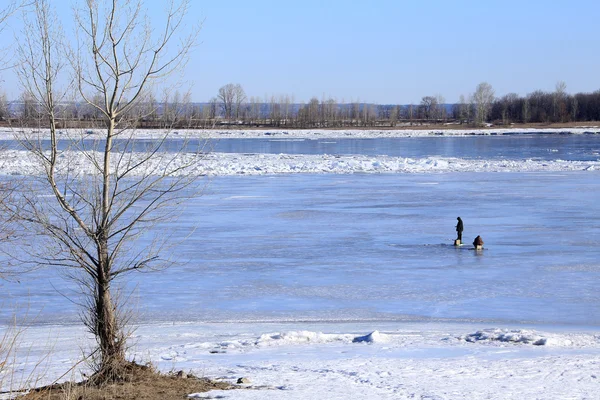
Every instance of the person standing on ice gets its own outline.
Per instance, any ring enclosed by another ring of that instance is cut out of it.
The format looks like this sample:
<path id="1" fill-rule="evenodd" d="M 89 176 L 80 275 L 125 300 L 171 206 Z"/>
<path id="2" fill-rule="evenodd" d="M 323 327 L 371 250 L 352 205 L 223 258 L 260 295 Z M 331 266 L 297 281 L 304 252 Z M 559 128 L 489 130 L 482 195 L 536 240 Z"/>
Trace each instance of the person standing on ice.
<path id="1" fill-rule="evenodd" d="M 461 244 L 462 240 L 463 224 L 463 222 L 461 218 L 459 217 L 457 217 L 458 222 L 456 226 L 456 230 L 457 234 L 456 244 Z"/>

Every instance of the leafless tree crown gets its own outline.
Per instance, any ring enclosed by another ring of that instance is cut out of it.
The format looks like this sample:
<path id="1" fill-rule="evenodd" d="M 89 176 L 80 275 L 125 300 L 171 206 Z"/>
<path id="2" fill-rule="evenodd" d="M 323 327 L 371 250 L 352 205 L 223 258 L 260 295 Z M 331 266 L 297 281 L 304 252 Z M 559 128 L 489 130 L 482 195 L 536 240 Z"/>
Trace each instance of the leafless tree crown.
<path id="1" fill-rule="evenodd" d="M 196 40 L 196 30 L 185 36 L 179 35 L 190 2 L 169 2 L 163 29 L 156 33 L 144 15 L 141 1 L 82 1 L 76 10 L 77 32 L 75 46 L 63 36 L 48 0 L 35 0 L 33 15 L 26 20 L 24 40 L 18 48 L 22 66 L 18 71 L 25 93 L 35 101 L 49 127 L 50 146 L 45 148 L 38 137 L 26 131 L 21 137 L 22 143 L 36 159 L 44 173 L 45 181 L 31 190 L 50 190 L 53 201 L 38 201 L 36 196 L 25 194 L 19 213 L 23 221 L 37 230 L 49 245 L 36 253 L 38 263 L 69 268 L 68 275 L 79 283 L 88 299 L 85 305 L 84 322 L 97 339 L 99 359 L 99 380 L 111 379 L 124 362 L 126 337 L 123 309 L 115 300 L 112 289 L 114 280 L 126 273 L 151 268 L 161 261 L 161 250 L 167 242 L 162 238 L 140 249 L 137 238 L 148 233 L 149 227 L 171 217 L 190 196 L 188 189 L 195 181 L 194 175 L 186 172 L 198 164 L 200 153 L 190 155 L 185 142 L 177 152 L 160 151 L 169 134 L 169 128 L 143 152 L 135 151 L 136 135 L 135 127 L 141 118 L 152 114 L 153 110 L 142 107 L 151 97 L 152 85 L 181 68 Z M 96 131 L 102 139 L 91 144 L 82 139 L 83 132 L 58 137 L 59 105 L 71 92 L 98 113 L 102 125 Z M 60 78 L 70 71 L 73 84 L 60 86 Z M 61 150 L 58 142 L 68 142 L 67 150 Z"/>

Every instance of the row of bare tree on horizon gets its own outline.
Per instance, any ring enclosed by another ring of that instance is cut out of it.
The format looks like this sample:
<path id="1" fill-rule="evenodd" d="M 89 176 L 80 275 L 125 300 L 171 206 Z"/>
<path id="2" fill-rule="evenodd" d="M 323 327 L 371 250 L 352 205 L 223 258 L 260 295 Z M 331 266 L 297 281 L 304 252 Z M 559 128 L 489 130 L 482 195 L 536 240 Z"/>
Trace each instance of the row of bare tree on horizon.
<path id="1" fill-rule="evenodd" d="M 472 94 L 460 96 L 459 102 L 453 104 L 447 103 L 442 95 L 423 96 L 419 104 L 400 105 L 367 103 L 358 101 L 344 102 L 334 98 L 314 97 L 307 103 L 296 103 L 293 95 L 257 97 L 248 97 L 240 84 L 227 84 L 220 88 L 217 95 L 205 103 L 192 103 L 190 93 L 165 93 L 159 101 L 153 94 L 148 94 L 131 109 L 128 117 L 137 119 L 139 128 L 164 128 L 168 127 L 187 128 L 250 127 L 309 128 L 378 127 L 400 127 L 451 123 L 469 126 L 522 124 L 535 123 L 559 123 L 600 121 L 600 90 L 588 93 L 570 94 L 566 92 L 566 84 L 560 81 L 553 92 L 537 90 L 524 96 L 512 93 L 496 98 L 493 87 L 486 82 L 480 83 Z M 34 99 L 24 94 L 18 102 L 6 102 L 6 96 L 0 95 L 0 120 L 23 126 L 44 127 L 44 120 Z M 74 102 L 63 102 L 58 108 L 59 128 L 94 127 L 102 118 L 98 110 L 88 105 Z"/>

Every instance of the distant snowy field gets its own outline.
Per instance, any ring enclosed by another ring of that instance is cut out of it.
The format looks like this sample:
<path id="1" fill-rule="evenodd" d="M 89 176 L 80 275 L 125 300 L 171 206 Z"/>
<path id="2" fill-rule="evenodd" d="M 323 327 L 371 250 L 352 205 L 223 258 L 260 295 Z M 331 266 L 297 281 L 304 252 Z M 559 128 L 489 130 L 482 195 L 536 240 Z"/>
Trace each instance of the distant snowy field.
<path id="1" fill-rule="evenodd" d="M 149 297 L 170 309 L 151 308 L 133 335 L 129 356 L 140 362 L 152 362 L 163 371 L 180 370 L 235 383 L 241 377 L 249 378 L 248 390 L 190 394 L 190 398 L 267 400 L 342 399 L 597 399 L 600 392 L 600 329 L 596 326 L 577 326 L 600 300 L 595 293 L 600 266 L 593 250 L 598 244 L 596 186 L 594 180 L 600 170 L 600 155 L 593 160 L 499 159 L 448 157 L 398 157 L 375 155 L 221 153 L 205 153 L 193 174 L 214 176 L 221 191 L 201 204 L 214 214 L 213 226 L 207 235 L 190 242 L 186 251 L 198 248 L 207 265 L 198 283 L 190 273 L 180 274 L 181 282 L 164 273 Z M 48 384 L 67 372 L 92 340 L 78 324 L 49 325 L 29 326 L 20 340 L 14 378 L 25 381 L 30 376 L 39 377 L 37 384 Z M 173 136 L 217 140 L 221 138 L 272 138 L 289 141 L 329 138 L 373 138 L 513 135 L 515 130 L 488 129 L 467 131 L 380 130 L 227 130 L 176 131 Z M 421 313 L 431 304 L 440 306 L 439 321 L 451 312 L 496 310 L 498 320 L 478 323 L 476 317 L 466 322 L 437 322 L 386 321 L 344 318 L 345 300 L 357 308 L 421 306 Z M 448 244 L 426 247 L 420 242 L 437 244 L 453 233 L 439 233 L 440 226 L 469 211 L 469 229 L 484 229 L 493 250 L 477 258 L 470 252 L 457 252 Z M 368 249 L 363 263 L 346 270 L 334 264 L 331 270 L 322 270 L 323 260 L 313 258 L 324 242 L 338 244 L 329 257 L 342 252 L 357 260 L 353 249 L 361 243 Z M 189 297 L 196 297 L 202 306 L 211 303 L 217 317 L 227 311 L 222 304 L 229 304 L 248 319 L 183 322 L 173 315 L 188 315 Z M 0 161 L 0 175 L 38 175 L 39 169 L 25 151 L 5 148 Z M 285 305 L 298 314 L 297 320 L 253 319 L 253 310 L 281 311 Z M 394 182 L 372 175 L 355 186 L 356 176 L 343 181 L 330 174 L 408 174 L 412 180 Z M 517 130 L 522 135 L 548 134 L 599 135 L 599 127 L 562 130 Z M 61 309 L 53 291 L 49 288 L 32 299 L 34 306 L 44 305 L 44 313 Z M 299 308 L 326 305 L 332 321 L 304 318 Z M 85 174 L 83 156 L 70 150 L 61 157 Z M 331 230 L 287 231 L 302 221 L 326 227 Z M 425 270 L 404 285 L 394 262 L 396 257 L 405 265 L 404 279 Z M 312 264 L 289 250 L 292 246 L 313 256 Z M 295 273 L 274 285 L 284 266 Z M 476 213 L 465 193 L 475 197 L 483 206 Z M 274 236 L 273 227 L 256 228 L 262 222 L 280 221 Z M 13 140 L 15 131 L 0 131 L 0 140 Z M 155 131 L 138 131 L 138 138 L 158 137 Z M 564 321 L 556 324 L 517 323 L 521 321 Z M 382 252 L 391 254 L 388 267 L 383 269 Z M 233 252 L 240 237 L 250 244 Z M 207 223 L 200 206 L 193 217 Z M 573 245 L 584 224 L 587 235 Z M 0 376 L 4 391 L 11 385 L 7 377 Z M 77 137 L 82 131 L 64 131 L 61 135 Z M 62 379 L 81 379 L 80 370 Z M 573 311 L 575 322 L 565 320 L 565 315 Z M 515 314 L 514 324 L 500 318 Z M 292 175 L 297 175 L 265 179 L 261 175 Z M 437 174 L 433 183 L 426 180 L 427 174 Z M 100 138 L 94 130 L 83 137 Z M 573 262 L 570 251 L 583 258 Z M 558 214 L 550 222 L 547 213 Z M 557 234 L 557 243 L 547 243 Z M 152 321 L 152 311 L 161 316 Z M 0 338 L 7 328 L 0 326 Z"/>

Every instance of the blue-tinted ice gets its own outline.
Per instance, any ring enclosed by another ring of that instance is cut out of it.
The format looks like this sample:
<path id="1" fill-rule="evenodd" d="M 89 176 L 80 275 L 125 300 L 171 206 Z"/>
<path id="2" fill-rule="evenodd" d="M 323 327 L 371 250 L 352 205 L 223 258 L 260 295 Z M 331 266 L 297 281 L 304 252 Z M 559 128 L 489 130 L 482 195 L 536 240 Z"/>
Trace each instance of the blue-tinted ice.
<path id="1" fill-rule="evenodd" d="M 177 256 L 189 262 L 159 273 L 132 274 L 128 288 L 134 290 L 133 303 L 142 321 L 192 320 L 197 321 L 406 320 L 437 319 L 591 325 L 600 325 L 600 181 L 596 172 L 576 172 L 560 174 L 538 173 L 459 173 L 408 175 L 303 175 L 214 178 L 205 194 L 190 203 L 183 218 L 161 229 L 184 233 L 196 225 L 198 229 L 178 247 Z M 55 271 L 41 270 L 22 278 L 20 283 L 4 283 L 4 304 L 18 302 L 29 310 L 30 319 L 41 323 L 77 320 L 78 308 L 55 291 L 48 281 L 59 290 L 69 286 Z M 456 216 L 461 216 L 465 224 L 464 247 L 454 248 Z M 485 239 L 485 251 L 474 252 L 469 244 L 477 234 Z M 11 307 L 3 307 L 3 321 Z"/>

